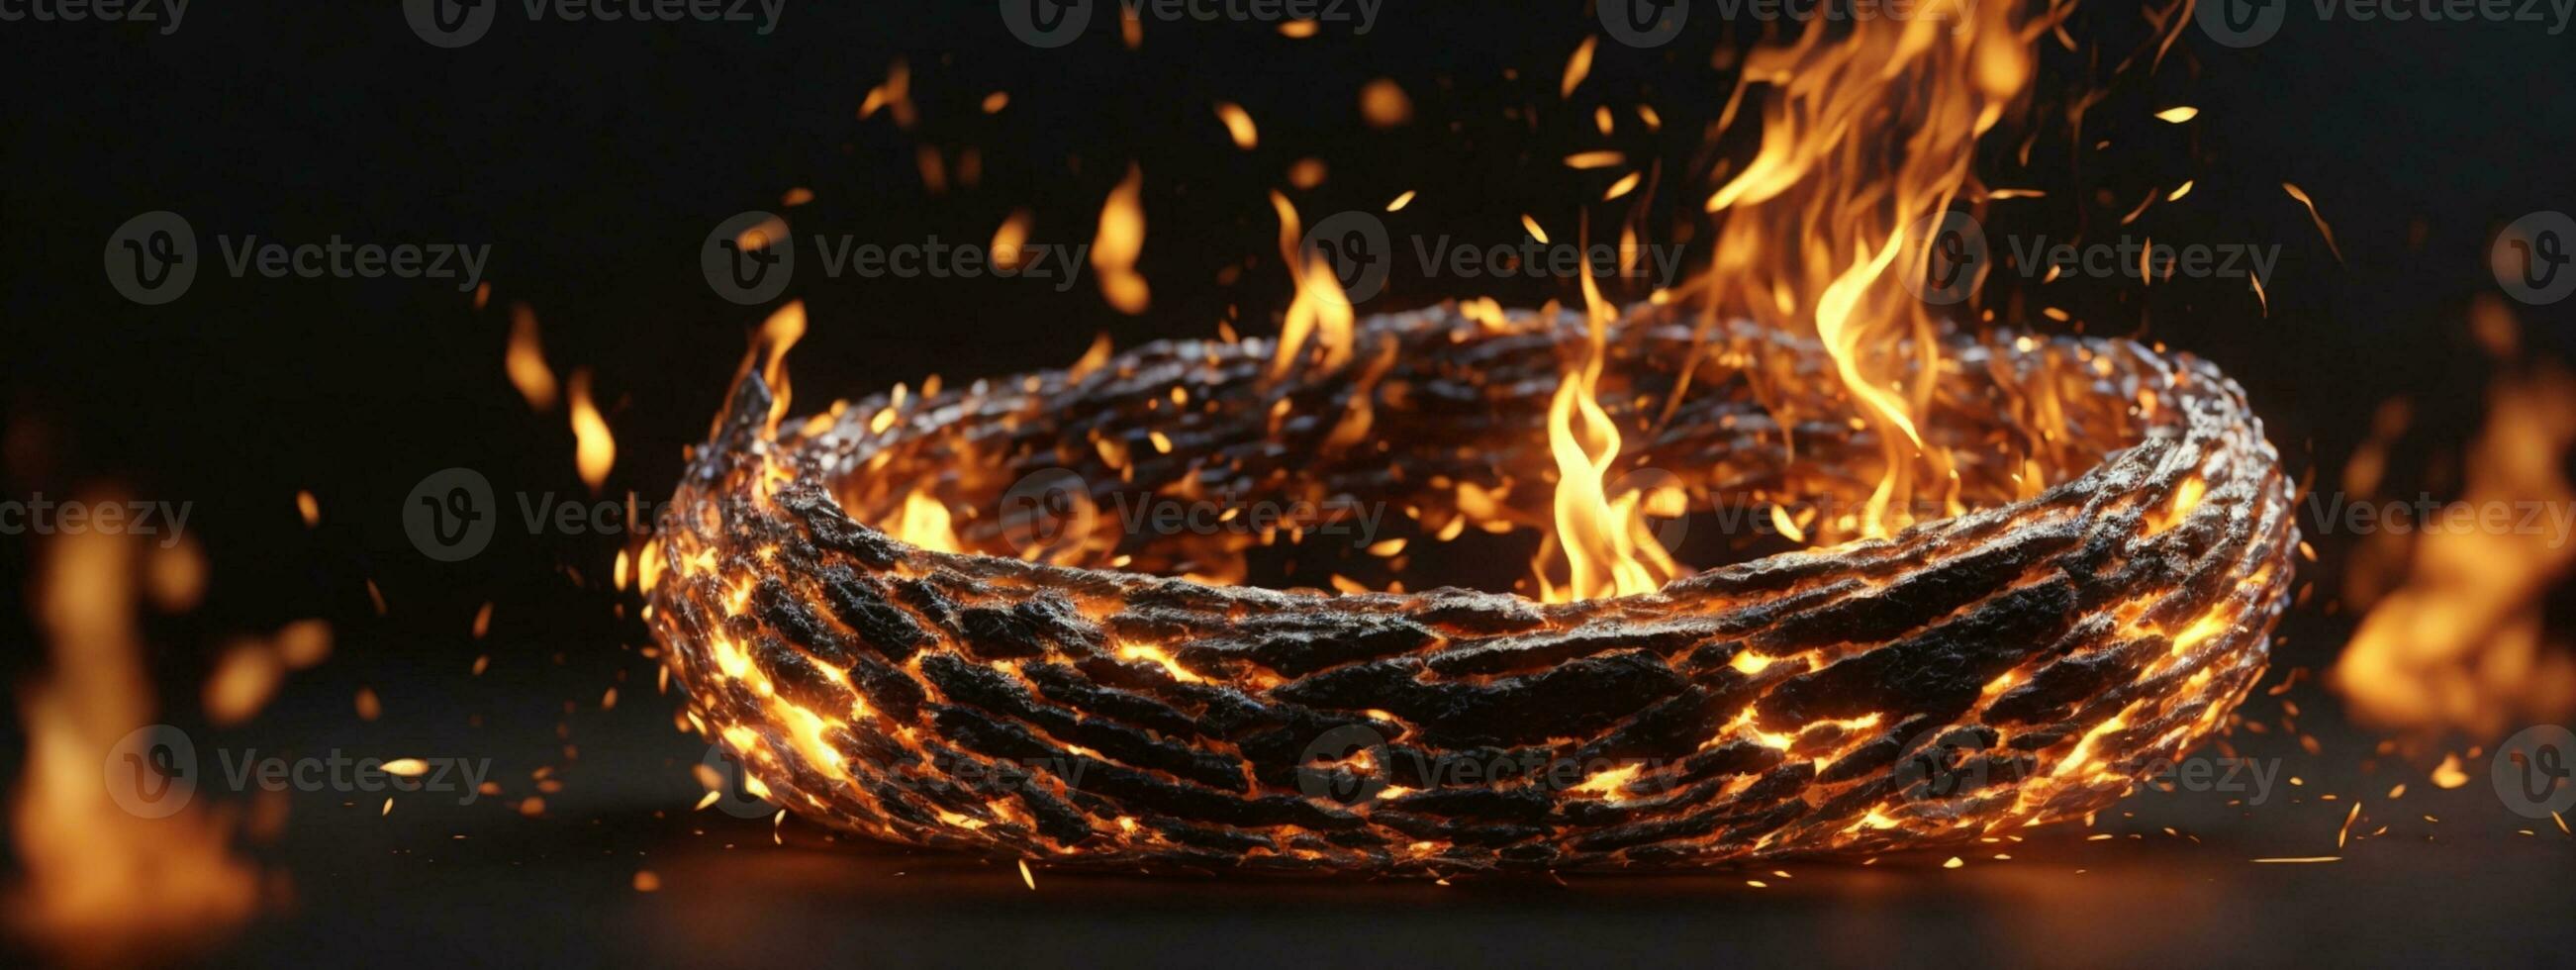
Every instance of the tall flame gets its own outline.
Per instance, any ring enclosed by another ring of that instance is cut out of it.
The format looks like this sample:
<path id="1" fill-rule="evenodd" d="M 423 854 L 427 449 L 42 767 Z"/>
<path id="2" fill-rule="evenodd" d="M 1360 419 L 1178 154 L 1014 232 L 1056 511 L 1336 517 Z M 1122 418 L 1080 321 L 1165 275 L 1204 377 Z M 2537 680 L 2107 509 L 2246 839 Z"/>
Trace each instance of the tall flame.
<path id="1" fill-rule="evenodd" d="M 1565 374 L 1551 400 L 1548 416 L 1549 446 L 1560 476 L 1552 499 L 1557 531 L 1551 543 L 1543 549 L 1538 571 L 1541 599 L 1550 602 L 1651 593 L 1684 571 L 1643 524 L 1642 505 L 1647 496 L 1635 490 L 1612 499 L 1605 487 L 1605 476 L 1619 456 L 1623 439 L 1615 422 L 1599 402 L 1598 391 L 1607 352 L 1605 332 L 1618 313 L 1604 300 L 1590 274 L 1581 276 L 1587 319 L 1587 344 L 1582 359 Z M 1568 580 L 1561 588 L 1551 583 L 1547 561 L 1551 551 L 1562 551 Z"/>
<path id="2" fill-rule="evenodd" d="M 1923 283 L 1933 239 L 1927 230 L 1959 197 L 1977 195 L 1972 166 L 1976 142 L 2022 96 L 2033 74 L 2035 28 L 2025 26 L 2026 4 L 1931 0 L 1909 17 L 1856 20 L 1847 38 L 1832 38 L 1823 23 L 1808 28 L 1791 45 L 1754 50 L 1722 120 L 1730 120 L 1746 99 L 1757 99 L 1763 133 L 1755 155 L 1708 198 L 1706 211 L 1725 214 L 1708 278 L 1714 310 L 1792 329 L 1812 326 L 1881 446 L 1886 468 L 1865 510 L 1837 530 L 1864 536 L 1884 536 L 1913 522 L 1920 481 L 1940 488 L 1945 514 L 1961 511 L 1947 453 L 1926 446 L 1915 424 L 1927 408 L 1937 361 L 1935 317 L 1912 293 Z"/>
<path id="3" fill-rule="evenodd" d="M 1355 317 L 1352 304 L 1331 263 L 1316 252 L 1303 250 L 1299 215 L 1286 196 L 1274 191 L 1269 196 L 1280 221 L 1280 251 L 1298 286 L 1282 323 L 1281 333 L 1270 373 L 1275 377 L 1286 373 L 1307 350 L 1310 337 L 1320 349 L 1322 367 L 1340 367 L 1351 358 Z"/>
<path id="4" fill-rule="evenodd" d="M 1877 434 L 1886 467 L 1861 512 L 1829 525 L 1835 535 L 1886 536 L 1914 522 L 1919 480 L 1940 486 L 1945 515 L 1963 511 L 1947 452 L 1927 447 L 1916 421 L 1928 408 L 1937 361 L 1936 321 L 1919 298 L 1936 219 L 1972 187 L 1974 144 L 2022 94 L 2033 73 L 2033 34 L 2024 32 L 2021 4 L 1932 0 L 1911 19 L 1860 19 L 1848 38 L 1832 38 L 1820 23 L 1788 45 L 1755 50 L 1720 123 L 1729 122 L 1748 98 L 1758 99 L 1763 133 L 1754 157 L 1712 193 L 1705 209 L 1725 215 L 1706 280 L 1712 310 L 1784 328 L 1812 327 L 1863 419 Z M 1566 372 L 1549 410 L 1549 439 L 1560 477 L 1553 501 L 1557 532 L 1537 567 L 1542 598 L 1553 601 L 1651 592 L 1682 571 L 1643 525 L 1647 494 L 1609 495 L 1603 480 L 1619 453 L 1622 436 L 1598 399 L 1606 323 L 1615 318 L 1588 273 L 1582 282 L 1590 327 L 1589 353 Z M 1550 582 L 1552 555 L 1565 559 L 1565 585 Z"/>

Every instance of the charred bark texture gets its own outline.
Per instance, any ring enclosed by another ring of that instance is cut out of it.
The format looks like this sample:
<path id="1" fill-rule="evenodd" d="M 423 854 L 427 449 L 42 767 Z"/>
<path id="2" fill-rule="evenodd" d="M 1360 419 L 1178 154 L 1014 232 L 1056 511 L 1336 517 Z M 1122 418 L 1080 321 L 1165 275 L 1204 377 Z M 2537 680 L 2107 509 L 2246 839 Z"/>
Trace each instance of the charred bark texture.
<path id="1" fill-rule="evenodd" d="M 661 536 L 652 620 L 702 727 L 752 765 L 774 800 L 803 815 L 887 840 L 1051 861 L 1129 867 L 1392 872 L 1659 867 L 1936 844 L 2106 808 L 2147 771 L 2216 730 L 2261 674 L 2297 539 L 2277 458 L 2235 385 L 2206 363 L 2103 339 L 1949 345 L 1931 432 L 1959 456 L 1963 496 L 1986 507 L 1876 539 L 1706 571 L 1647 595 L 1555 605 L 1458 589 L 1361 596 L 1261 589 L 915 548 L 876 530 L 905 488 L 924 488 L 955 509 L 969 545 L 1132 557 L 1132 568 L 1179 572 L 1222 557 L 1225 538 L 1136 536 L 1081 503 L 1117 487 L 1181 496 L 1223 487 L 1414 502 L 1427 522 L 1458 513 L 1441 488 L 1503 486 L 1545 455 L 1544 411 L 1574 319 L 1519 317 L 1503 328 L 1432 311 L 1364 321 L 1353 362 L 1267 377 L 1268 345 L 1183 342 L 1144 346 L 1089 374 L 1046 373 L 898 401 L 878 397 L 775 433 L 768 386 L 746 376 L 678 492 L 688 516 Z M 1840 418 L 1829 381 L 1763 388 L 1747 373 L 1819 373 L 1828 365 L 1814 344 L 1738 327 L 1711 339 L 1644 309 L 1619 326 L 1615 414 L 1636 427 L 1627 461 L 1675 470 L 1698 499 L 1742 491 L 1866 489 L 1878 444 Z M 2064 424 L 2043 446 L 2007 418 L 2042 396 Z M 2010 474 L 2053 467 L 2062 483 L 2012 502 Z M 1686 365 L 1704 368 L 1669 420 L 1652 420 Z M 1719 348 L 1759 363 L 1718 366 L 1693 348 Z M 1522 507 L 1544 509 L 1545 483 L 1520 486 Z M 1358 445 L 1346 433 L 1355 409 L 1369 412 Z M 2018 439 L 2035 466 L 1998 458 Z"/>

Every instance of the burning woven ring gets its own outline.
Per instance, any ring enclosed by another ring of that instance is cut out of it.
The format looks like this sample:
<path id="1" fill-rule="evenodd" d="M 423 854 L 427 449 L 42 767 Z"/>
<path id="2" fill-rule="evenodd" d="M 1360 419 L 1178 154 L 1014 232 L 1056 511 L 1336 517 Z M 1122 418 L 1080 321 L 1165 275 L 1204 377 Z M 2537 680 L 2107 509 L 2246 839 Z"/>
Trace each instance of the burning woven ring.
<path id="1" fill-rule="evenodd" d="M 1464 590 L 1330 595 L 1145 575 L 1223 574 L 1279 535 L 1220 530 L 1144 535 L 1096 511 L 1095 495 L 1245 493 L 1392 502 L 1423 536 L 1456 537 L 1458 521 L 1545 521 L 1547 456 L 1546 405 L 1579 316 L 1467 314 L 1447 309 L 1364 320 L 1345 359 L 1274 366 L 1263 343 L 1157 342 L 1091 367 L 845 404 L 781 431 L 772 384 L 749 366 L 677 494 L 688 515 L 647 556 L 652 621 L 691 700 L 687 718 L 747 765 L 757 792 L 805 816 L 885 840 L 1070 864 L 1408 873 L 1701 866 L 1730 860 L 1933 845 L 2096 812 L 2218 728 L 2261 675 L 2297 541 L 2286 482 L 2239 388 L 2207 363 L 2112 339 L 1949 340 L 1921 421 L 1924 445 L 1953 455 L 1961 513 L 1875 538 L 1688 575 L 1652 593 L 1556 604 Z M 1623 427 L 1646 428 L 1620 460 L 1662 469 L 1701 511 L 1729 502 L 1866 493 L 1882 444 L 1858 427 L 1817 344 L 1749 326 L 1706 330 L 1643 308 L 1614 327 L 1601 401 Z M 928 550 L 875 529 L 921 514 L 980 554 Z"/>

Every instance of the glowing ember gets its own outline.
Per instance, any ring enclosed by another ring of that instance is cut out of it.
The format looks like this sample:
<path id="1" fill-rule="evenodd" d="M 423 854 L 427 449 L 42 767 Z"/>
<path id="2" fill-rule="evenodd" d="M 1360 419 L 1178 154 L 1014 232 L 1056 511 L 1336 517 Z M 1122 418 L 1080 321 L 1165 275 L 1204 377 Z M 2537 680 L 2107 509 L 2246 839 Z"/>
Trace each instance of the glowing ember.
<path id="1" fill-rule="evenodd" d="M 1091 250 L 1091 266 L 1098 275 L 1103 295 L 1113 307 L 1127 314 L 1142 314 L 1149 306 L 1150 294 L 1146 281 L 1134 268 L 1145 239 L 1145 219 L 1141 204 L 1141 170 L 1132 166 L 1127 175 L 1111 193 L 1104 205 Z"/>

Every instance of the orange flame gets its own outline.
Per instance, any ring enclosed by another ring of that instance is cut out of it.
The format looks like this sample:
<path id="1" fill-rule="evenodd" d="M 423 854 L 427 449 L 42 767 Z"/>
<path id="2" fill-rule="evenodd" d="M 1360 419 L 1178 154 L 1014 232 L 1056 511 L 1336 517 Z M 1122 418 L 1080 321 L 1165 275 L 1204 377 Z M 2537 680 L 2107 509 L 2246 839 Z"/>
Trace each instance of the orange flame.
<path id="1" fill-rule="evenodd" d="M 1928 409 L 1938 323 L 1908 288 L 1922 285 L 1933 240 L 1924 228 L 1977 185 L 1971 167 L 1976 142 L 2022 96 L 2033 73 L 2035 28 L 2025 28 L 2023 5 L 1936 0 L 1909 19 L 1859 20 L 1847 38 L 1832 38 L 1820 24 L 1787 45 L 1750 53 L 1727 117 L 1750 96 L 1759 98 L 1763 134 L 1755 155 L 1707 200 L 1707 212 L 1725 212 L 1708 278 L 1715 310 L 1783 327 L 1812 326 L 1879 440 L 1886 466 L 1865 511 L 1836 530 L 1866 536 L 1888 535 L 1912 522 L 1918 477 L 1943 487 L 1947 512 L 1961 511 L 1946 452 L 1925 448 L 1915 420 Z"/>
<path id="2" fill-rule="evenodd" d="M 122 739 L 152 720 L 153 700 L 135 616 L 141 565 L 131 538 L 92 532 L 61 535 L 47 545 L 35 599 L 38 623 L 52 649 L 53 675 L 23 697 L 21 714 L 28 734 L 27 764 L 12 818 L 23 878 L 8 908 L 19 928 L 70 963 L 121 963 L 168 957 L 168 950 L 210 942 L 249 917 L 257 907 L 259 873 L 230 850 L 234 819 L 184 803 L 168 817 L 146 818 L 123 807 L 100 778 Z"/>
<path id="3" fill-rule="evenodd" d="M 534 411 L 543 412 L 553 407 L 558 395 L 557 382 L 545 361 L 537 318 L 531 308 L 522 303 L 512 306 L 512 326 L 505 360 L 506 374 Z"/>
<path id="4" fill-rule="evenodd" d="M 615 443 L 611 431 L 593 402 L 589 369 L 585 368 L 575 372 L 570 385 L 571 414 L 570 423 L 576 437 L 576 466 L 581 478 L 596 495 L 601 489 L 615 460 Z"/>
<path id="5" fill-rule="evenodd" d="M 1552 499 L 1557 533 L 1542 550 L 1538 576 L 1542 601 L 1555 602 L 1650 593 L 1685 571 L 1643 526 L 1643 493 L 1632 491 L 1614 500 L 1605 490 L 1605 475 L 1619 456 L 1623 438 L 1614 421 L 1598 401 L 1598 390 L 1607 352 L 1604 328 L 1618 316 L 1602 297 L 1590 273 L 1580 277 L 1587 310 L 1587 348 L 1579 365 L 1565 374 L 1551 400 L 1548 418 L 1549 444 L 1560 476 Z M 1550 582 L 1548 564 L 1552 551 L 1562 551 L 1568 580 L 1561 588 Z"/>
<path id="6" fill-rule="evenodd" d="M 1090 258 L 1104 296 L 1111 305 L 1123 313 L 1141 315 L 1149 306 L 1150 290 L 1145 280 L 1134 268 L 1144 242 L 1146 225 L 1141 205 L 1141 168 L 1131 165 L 1129 172 L 1107 198 L 1099 221 Z"/>
<path id="7" fill-rule="evenodd" d="M 2430 513 L 2442 524 L 2418 523 L 2411 556 L 2403 558 L 2403 583 L 2366 613 L 2330 679 L 2350 700 L 2355 718 L 2368 725 L 2428 734 L 2456 731 L 2491 740 L 2522 724 L 2559 721 L 2576 712 L 2576 658 L 2544 641 L 2543 621 L 2551 589 L 2576 570 L 2576 545 L 2550 529 L 2494 528 L 2487 515 L 2501 509 L 2576 507 L 2576 490 L 2561 472 L 2570 449 L 2576 446 L 2576 378 L 2555 365 L 2537 364 L 2499 379 L 2491 389 L 2487 423 L 2464 462 L 2468 480 L 2458 503 Z M 2473 321 L 2498 357 L 2510 355 L 2515 322 L 2492 295 L 2473 308 Z M 2378 477 L 2374 453 L 2366 450 L 2346 476 L 2356 501 Z M 2372 550 L 2365 548 L 2355 584 L 2368 588 Z M 2403 542 L 2392 530 L 2377 536 Z"/>
<path id="8" fill-rule="evenodd" d="M 1305 351 L 1311 336 L 1321 352 L 1320 364 L 1330 369 L 1344 365 L 1351 357 L 1355 318 L 1353 307 L 1331 264 L 1314 253 L 1301 251 L 1301 221 L 1291 201 L 1276 191 L 1269 194 L 1280 221 L 1280 246 L 1283 257 L 1299 285 L 1283 320 L 1277 351 L 1269 372 L 1275 377 L 1289 371 Z"/>

